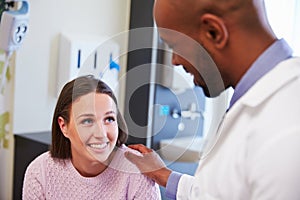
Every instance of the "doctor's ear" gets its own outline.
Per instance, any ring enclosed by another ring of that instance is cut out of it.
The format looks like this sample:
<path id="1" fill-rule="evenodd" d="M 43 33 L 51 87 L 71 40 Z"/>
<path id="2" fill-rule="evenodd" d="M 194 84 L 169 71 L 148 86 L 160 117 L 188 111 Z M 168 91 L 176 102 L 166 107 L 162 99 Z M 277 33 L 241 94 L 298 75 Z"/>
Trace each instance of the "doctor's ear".
<path id="1" fill-rule="evenodd" d="M 58 119 L 58 123 L 62 133 L 63 133 L 66 138 L 68 138 L 67 127 L 67 123 L 65 119 L 63 117 L 59 116 Z"/>
<path id="2" fill-rule="evenodd" d="M 215 15 L 206 13 L 208 14 L 201 15 L 201 29 L 204 31 L 205 37 L 208 41 L 212 43 L 215 47 L 220 49 L 224 47 L 228 41 L 228 38 L 229 36 L 227 28 L 223 19 Z"/>

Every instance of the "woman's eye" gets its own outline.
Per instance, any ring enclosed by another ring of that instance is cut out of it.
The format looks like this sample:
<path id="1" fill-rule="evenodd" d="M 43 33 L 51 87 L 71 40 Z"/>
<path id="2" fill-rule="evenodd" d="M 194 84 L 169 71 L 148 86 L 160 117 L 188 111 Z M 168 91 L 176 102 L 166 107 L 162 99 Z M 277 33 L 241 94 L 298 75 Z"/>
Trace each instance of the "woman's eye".
<path id="1" fill-rule="evenodd" d="M 86 119 L 82 120 L 82 124 L 87 125 L 92 124 L 93 123 L 93 119 L 87 118 L 89 119 Z"/>
<path id="2" fill-rule="evenodd" d="M 115 121 L 115 117 L 108 117 L 104 120 L 108 123 L 113 123 Z"/>

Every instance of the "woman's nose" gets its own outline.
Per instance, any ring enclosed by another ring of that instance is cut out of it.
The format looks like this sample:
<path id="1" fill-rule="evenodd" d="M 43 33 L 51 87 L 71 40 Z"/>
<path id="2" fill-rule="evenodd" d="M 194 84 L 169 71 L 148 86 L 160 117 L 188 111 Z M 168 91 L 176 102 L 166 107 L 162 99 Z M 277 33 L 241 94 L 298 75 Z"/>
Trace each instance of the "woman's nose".
<path id="1" fill-rule="evenodd" d="M 98 122 L 97 127 L 94 131 L 94 136 L 97 137 L 101 138 L 106 137 L 107 137 L 107 131 L 105 125 L 102 124 L 104 123 L 99 123 Z"/>

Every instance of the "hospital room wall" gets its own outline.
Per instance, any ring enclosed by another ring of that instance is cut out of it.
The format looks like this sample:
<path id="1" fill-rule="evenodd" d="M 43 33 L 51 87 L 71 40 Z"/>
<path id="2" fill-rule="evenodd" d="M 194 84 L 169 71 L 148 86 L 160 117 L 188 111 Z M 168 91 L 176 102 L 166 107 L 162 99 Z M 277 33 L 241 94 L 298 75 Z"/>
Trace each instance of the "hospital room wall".
<path id="1" fill-rule="evenodd" d="M 23 45 L 19 51 L 16 58 L 14 113 L 14 118 L 13 133 L 18 134 L 26 132 L 30 132 L 50 130 L 52 113 L 56 100 L 56 93 L 59 35 L 61 32 L 72 33 L 105 35 L 111 37 L 124 31 L 128 31 L 129 22 L 130 0 L 90 0 L 86 1 L 76 0 L 66 0 L 62 1 L 58 0 L 30 0 L 30 21 L 28 34 Z M 122 41 L 118 41 L 122 49 L 127 49 L 127 40 Z M 124 70 L 126 61 L 125 56 L 120 59 L 122 71 Z"/>
<path id="2" fill-rule="evenodd" d="M 12 133 L 16 134 L 50 131 L 53 111 L 57 99 L 56 92 L 59 37 L 60 32 L 100 35 L 104 35 L 110 37 L 128 30 L 129 24 L 130 0 L 90 0 L 86 1 L 76 0 L 29 0 L 30 6 L 30 19 L 28 32 L 22 46 L 13 59 L 15 73 L 14 74 L 14 82 L 12 110 L 13 114 L 12 127 Z M 12 199 L 13 157 L 14 145 L 13 136 L 8 149 L 0 149 L 0 199 Z M 123 40 L 117 40 L 122 52 L 127 51 L 127 38 Z M 122 56 L 119 61 L 121 66 L 121 74 L 126 71 L 126 56 Z M 118 95 L 122 98 L 122 92 Z M 122 88 L 118 91 L 123 91 Z"/>
<path id="3" fill-rule="evenodd" d="M 274 31 L 278 38 L 284 38 L 289 44 L 293 48 L 295 57 L 296 56 L 300 56 L 300 36 L 299 38 L 300 32 L 300 14 L 298 11 L 300 8 L 300 0 L 291 0 L 287 1 L 277 0 L 265 0 L 265 2 L 267 10 L 268 17 L 270 21 L 270 23 Z"/>

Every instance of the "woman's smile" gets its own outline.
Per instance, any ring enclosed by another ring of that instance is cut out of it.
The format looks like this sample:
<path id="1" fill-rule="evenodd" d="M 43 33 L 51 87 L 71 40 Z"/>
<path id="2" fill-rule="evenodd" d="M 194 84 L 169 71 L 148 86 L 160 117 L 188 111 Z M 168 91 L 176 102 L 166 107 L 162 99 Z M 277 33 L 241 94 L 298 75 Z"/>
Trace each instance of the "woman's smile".
<path id="1" fill-rule="evenodd" d="M 106 150 L 109 145 L 109 142 L 100 142 L 98 143 L 90 143 L 86 145 L 91 149 L 91 150 L 96 152 L 100 152 L 100 153 Z"/>

